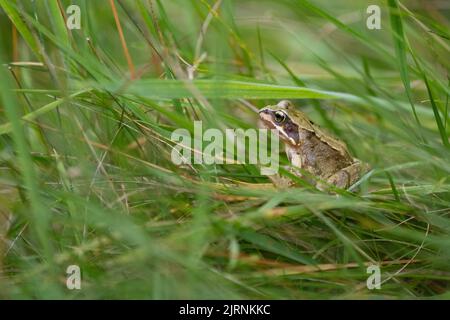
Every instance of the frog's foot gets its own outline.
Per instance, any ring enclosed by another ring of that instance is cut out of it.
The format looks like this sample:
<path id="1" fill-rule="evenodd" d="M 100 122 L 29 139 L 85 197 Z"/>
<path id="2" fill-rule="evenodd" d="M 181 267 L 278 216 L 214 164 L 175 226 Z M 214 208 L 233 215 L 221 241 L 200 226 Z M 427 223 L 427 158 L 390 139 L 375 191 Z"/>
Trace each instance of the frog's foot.
<path id="1" fill-rule="evenodd" d="M 295 182 L 291 179 L 287 177 L 282 176 L 278 174 L 274 174 L 276 175 L 272 175 L 268 176 L 269 178 L 276 187 L 282 189 L 291 187 L 295 185 Z M 285 166 L 284 168 L 294 174 L 295 174 L 290 166 Z"/>
<path id="2" fill-rule="evenodd" d="M 351 165 L 340 170 L 328 178 L 325 183 L 318 182 L 316 186 L 318 190 L 324 191 L 329 189 L 326 185 L 333 185 L 337 187 L 337 188 L 346 189 L 348 188 L 359 180 L 363 167 L 362 163 L 358 160 Z"/>
<path id="3" fill-rule="evenodd" d="M 276 187 L 282 189 L 288 188 L 294 185 L 294 182 L 290 179 L 286 177 L 283 177 L 277 174 L 278 175 L 274 175 L 268 176 L 269 178 L 275 186 Z"/>

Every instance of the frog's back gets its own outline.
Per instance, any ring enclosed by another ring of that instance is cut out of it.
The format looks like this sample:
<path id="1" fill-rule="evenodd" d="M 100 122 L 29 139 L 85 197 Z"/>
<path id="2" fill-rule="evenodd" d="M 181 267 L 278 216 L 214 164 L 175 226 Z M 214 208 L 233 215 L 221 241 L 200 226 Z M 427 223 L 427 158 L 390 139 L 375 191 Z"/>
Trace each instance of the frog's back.
<path id="1" fill-rule="evenodd" d="M 300 130 L 303 129 L 307 130 L 315 134 L 317 138 L 328 145 L 332 148 L 339 152 L 343 156 L 341 157 L 352 159 L 348 151 L 346 144 L 342 141 L 334 137 L 324 130 L 319 126 L 314 123 L 308 118 L 306 114 L 299 110 L 293 109 L 291 105 L 290 113 L 294 115 Z"/>
<path id="2" fill-rule="evenodd" d="M 300 130 L 300 134 L 303 142 L 301 148 L 302 168 L 303 168 L 311 173 L 324 179 L 330 176 L 341 169 L 346 167 L 352 164 L 353 159 L 345 149 L 345 143 L 343 149 L 335 148 L 330 146 L 327 141 L 317 136 L 316 133 L 306 130 Z M 338 139 L 334 142 L 340 142 Z"/>
<path id="3" fill-rule="evenodd" d="M 317 125 L 315 128 L 315 132 L 317 136 L 320 140 L 324 142 L 340 153 L 344 158 L 348 158 L 350 159 L 352 158 L 348 151 L 348 149 L 345 143 L 337 138 L 334 137 L 326 133 L 320 128 Z"/>

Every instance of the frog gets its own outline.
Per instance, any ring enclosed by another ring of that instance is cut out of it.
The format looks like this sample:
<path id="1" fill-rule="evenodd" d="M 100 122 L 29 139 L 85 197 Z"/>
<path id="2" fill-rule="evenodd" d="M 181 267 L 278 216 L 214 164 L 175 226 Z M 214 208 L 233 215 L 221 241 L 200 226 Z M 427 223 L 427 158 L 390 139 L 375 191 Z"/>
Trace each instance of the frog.
<path id="1" fill-rule="evenodd" d="M 259 110 L 259 116 L 263 126 L 268 129 L 274 129 L 276 133 L 284 143 L 287 157 L 291 165 L 290 173 L 307 180 L 311 183 L 318 189 L 323 191 L 330 190 L 330 186 L 342 189 L 347 189 L 358 181 L 364 172 L 368 170 L 368 165 L 351 155 L 346 144 L 325 131 L 312 121 L 309 118 L 305 113 L 299 110 L 288 100 L 283 100 L 274 105 L 269 105 Z M 282 178 L 278 175 L 276 179 L 274 176 L 272 180 L 276 185 L 289 186 L 296 184 L 290 179 Z M 311 176 L 316 178 L 311 179 L 306 176 Z M 305 175 L 300 172 L 310 173 Z"/>

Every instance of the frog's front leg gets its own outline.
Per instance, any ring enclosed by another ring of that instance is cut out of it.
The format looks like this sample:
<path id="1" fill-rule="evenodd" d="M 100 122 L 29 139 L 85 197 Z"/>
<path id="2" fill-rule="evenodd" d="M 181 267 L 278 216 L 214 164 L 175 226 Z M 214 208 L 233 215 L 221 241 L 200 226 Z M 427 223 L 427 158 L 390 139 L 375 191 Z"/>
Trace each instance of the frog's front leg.
<path id="1" fill-rule="evenodd" d="M 293 165 L 291 166 L 284 166 L 283 168 L 291 173 L 296 176 L 301 177 L 301 173 L 295 168 L 301 168 L 301 159 L 300 155 L 295 150 L 290 148 L 286 145 L 286 154 L 290 163 Z M 286 188 L 291 187 L 295 185 L 294 181 L 288 177 L 286 177 L 276 174 L 269 177 L 273 184 L 278 188 Z"/>
<path id="2" fill-rule="evenodd" d="M 358 181 L 361 176 L 364 165 L 358 160 L 356 158 L 354 163 L 340 170 L 331 176 L 326 179 L 326 184 L 319 182 L 316 186 L 319 190 L 323 191 L 327 189 L 326 185 L 333 185 L 337 187 L 342 189 L 346 189 Z"/>

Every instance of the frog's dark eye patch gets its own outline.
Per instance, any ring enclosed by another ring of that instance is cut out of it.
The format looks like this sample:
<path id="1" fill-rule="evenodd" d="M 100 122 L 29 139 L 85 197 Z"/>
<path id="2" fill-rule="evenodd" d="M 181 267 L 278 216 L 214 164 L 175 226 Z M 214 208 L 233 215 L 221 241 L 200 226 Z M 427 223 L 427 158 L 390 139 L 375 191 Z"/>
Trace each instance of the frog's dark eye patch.
<path id="1" fill-rule="evenodd" d="M 274 112 L 274 118 L 275 122 L 279 124 L 283 123 L 286 119 L 287 117 L 285 113 L 281 111 L 278 111 Z"/>

